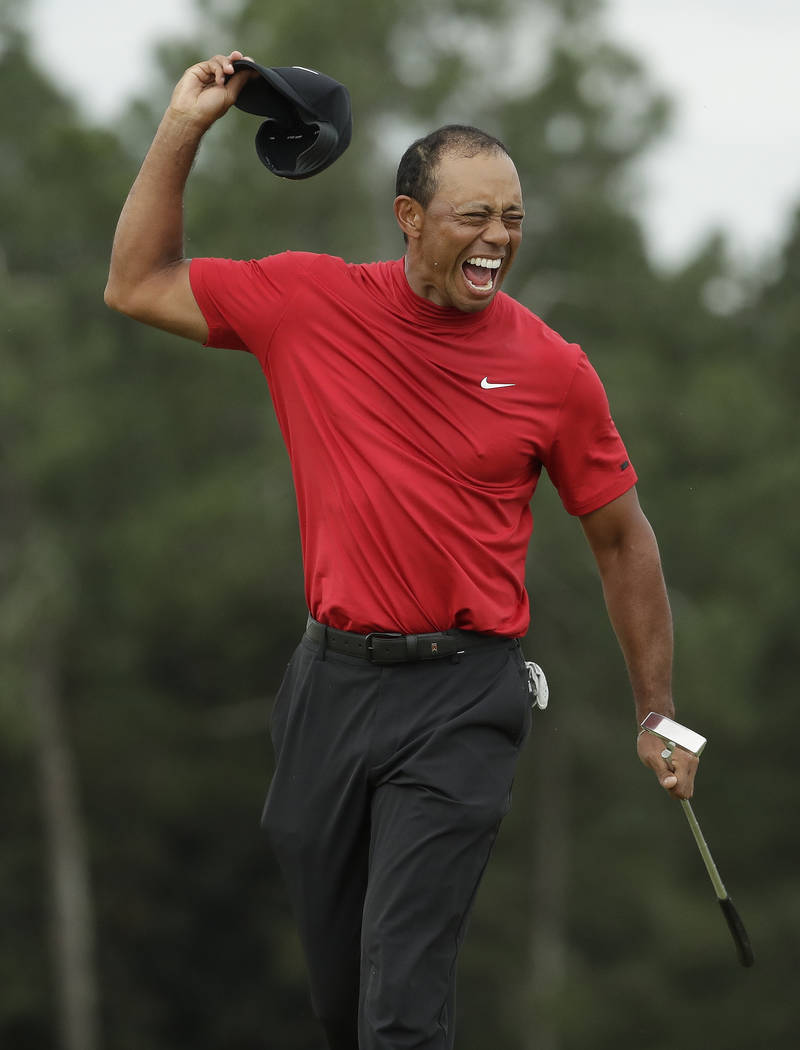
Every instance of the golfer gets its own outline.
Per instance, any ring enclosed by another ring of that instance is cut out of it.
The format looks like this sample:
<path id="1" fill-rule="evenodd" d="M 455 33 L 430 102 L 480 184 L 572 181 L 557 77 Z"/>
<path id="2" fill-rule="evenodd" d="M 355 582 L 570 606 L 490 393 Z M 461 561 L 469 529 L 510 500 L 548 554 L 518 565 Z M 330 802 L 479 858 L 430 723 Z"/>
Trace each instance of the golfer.
<path id="1" fill-rule="evenodd" d="M 569 514 L 579 517 L 598 566 L 607 607 L 627 664 L 639 722 L 650 710 L 671 716 L 672 624 L 655 537 L 637 501 L 635 470 L 612 421 L 603 387 L 585 354 L 500 290 L 521 243 L 524 209 L 518 174 L 503 144 L 478 129 L 449 125 L 412 144 L 400 162 L 394 211 L 406 248 L 400 260 L 359 265 L 301 250 L 250 261 L 183 258 L 182 197 L 203 133 L 230 108 L 253 71 L 234 72 L 237 51 L 193 65 L 181 78 L 119 219 L 106 295 L 108 305 L 134 318 L 209 346 L 249 351 L 262 366 L 289 454 L 297 496 L 309 620 L 276 699 L 271 723 L 277 764 L 263 819 L 283 871 L 307 958 L 313 1006 L 333 1050 L 442 1050 L 453 1047 L 455 966 L 466 919 L 508 803 L 518 753 L 530 729 L 530 694 L 519 640 L 530 624 L 523 568 L 532 525 L 529 502 L 544 467 Z M 647 733 L 638 739 L 639 756 L 673 798 L 691 797 L 697 758 L 677 749 L 668 768 L 658 740 Z"/>

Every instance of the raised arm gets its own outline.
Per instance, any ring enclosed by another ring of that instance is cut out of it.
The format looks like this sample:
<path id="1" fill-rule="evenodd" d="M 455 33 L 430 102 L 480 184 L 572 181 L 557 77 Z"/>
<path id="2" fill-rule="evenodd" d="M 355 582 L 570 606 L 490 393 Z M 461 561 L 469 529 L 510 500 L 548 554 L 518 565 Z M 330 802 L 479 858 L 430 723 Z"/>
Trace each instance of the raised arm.
<path id="1" fill-rule="evenodd" d="M 232 106 L 251 71 L 234 72 L 232 62 L 244 56 L 236 50 L 228 56 L 219 55 L 188 68 L 175 88 L 169 105 L 121 213 L 114 240 L 105 300 L 108 306 L 142 322 L 204 343 L 208 338 L 208 327 L 193 295 L 189 280 L 189 262 L 183 258 L 183 198 L 185 185 L 203 135 Z"/>
<path id="2" fill-rule="evenodd" d="M 656 539 L 652 529 L 639 504 L 635 488 L 607 505 L 580 519 L 599 568 L 607 609 L 625 659 L 633 691 L 638 723 L 652 710 L 674 718 L 671 684 L 673 648 L 672 619 Z M 637 747 L 640 759 L 655 772 L 662 786 L 675 798 L 691 798 L 698 759 L 679 749 L 674 752 L 671 770 L 661 755 L 663 744 L 650 733 L 639 736 Z"/>

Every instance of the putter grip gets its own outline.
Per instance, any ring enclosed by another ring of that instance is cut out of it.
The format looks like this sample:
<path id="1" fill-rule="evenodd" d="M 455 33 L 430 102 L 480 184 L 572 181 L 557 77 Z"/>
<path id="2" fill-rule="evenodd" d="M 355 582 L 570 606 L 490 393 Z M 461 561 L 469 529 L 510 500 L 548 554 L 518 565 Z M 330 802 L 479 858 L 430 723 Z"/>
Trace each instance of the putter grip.
<path id="1" fill-rule="evenodd" d="M 747 933 L 740 917 L 730 897 L 719 899 L 719 903 L 726 920 L 735 943 L 740 963 L 745 967 L 751 967 L 754 963 L 754 956 Z"/>

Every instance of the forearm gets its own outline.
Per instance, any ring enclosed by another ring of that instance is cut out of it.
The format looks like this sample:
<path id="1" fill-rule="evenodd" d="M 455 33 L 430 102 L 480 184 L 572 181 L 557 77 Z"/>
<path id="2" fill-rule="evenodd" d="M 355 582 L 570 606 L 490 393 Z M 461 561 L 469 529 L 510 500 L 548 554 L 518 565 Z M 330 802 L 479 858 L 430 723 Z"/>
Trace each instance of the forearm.
<path id="1" fill-rule="evenodd" d="M 183 199 L 185 186 L 204 131 L 194 123 L 168 109 L 121 212 L 113 244 L 106 300 L 118 306 L 144 286 L 152 276 L 180 262 L 183 257 Z"/>
<path id="2" fill-rule="evenodd" d="M 651 710 L 670 716 L 674 714 L 671 683 L 673 655 L 672 618 L 656 540 L 649 524 L 642 514 L 637 527 L 621 538 L 618 544 L 599 556 L 598 562 L 608 614 L 625 658 L 634 698 L 638 724 Z"/>
<path id="3" fill-rule="evenodd" d="M 673 649 L 672 619 L 655 535 L 639 504 L 637 492 L 633 489 L 611 503 L 582 518 L 582 525 L 596 560 L 602 583 L 608 613 L 626 662 L 633 692 L 639 723 L 651 710 L 671 716 L 673 712 L 671 685 Z"/>

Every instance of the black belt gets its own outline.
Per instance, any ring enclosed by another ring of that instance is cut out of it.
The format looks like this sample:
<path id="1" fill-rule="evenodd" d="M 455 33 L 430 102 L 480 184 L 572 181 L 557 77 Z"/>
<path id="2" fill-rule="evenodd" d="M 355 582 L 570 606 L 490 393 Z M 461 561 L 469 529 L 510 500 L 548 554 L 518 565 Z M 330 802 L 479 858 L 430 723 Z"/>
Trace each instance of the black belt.
<path id="1" fill-rule="evenodd" d="M 505 636 L 484 634 L 454 629 L 441 632 L 406 635 L 388 632 L 374 632 L 364 635 L 329 627 L 318 622 L 309 616 L 305 635 L 318 643 L 324 643 L 331 651 L 359 657 L 375 664 L 391 664 L 456 657 L 487 645 L 515 644 L 518 640 Z"/>

